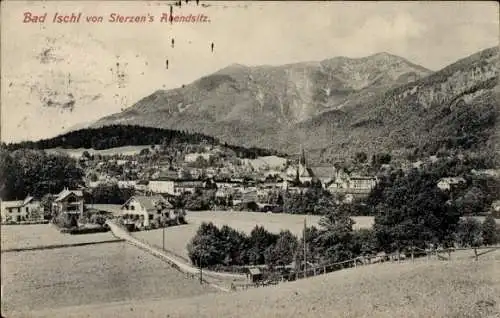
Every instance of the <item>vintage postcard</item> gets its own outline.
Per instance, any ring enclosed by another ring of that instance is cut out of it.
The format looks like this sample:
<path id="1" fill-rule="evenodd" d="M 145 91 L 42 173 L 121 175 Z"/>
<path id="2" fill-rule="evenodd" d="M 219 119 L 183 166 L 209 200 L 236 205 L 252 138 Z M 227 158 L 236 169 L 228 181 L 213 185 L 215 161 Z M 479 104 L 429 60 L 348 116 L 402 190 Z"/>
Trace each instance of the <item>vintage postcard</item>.
<path id="1" fill-rule="evenodd" d="M 1 317 L 10 317 L 441 317 L 500 317 L 500 228 L 499 29 L 499 4 L 494 1 L 192 1 L 1 1 L 0 211 L 1 215 Z"/>

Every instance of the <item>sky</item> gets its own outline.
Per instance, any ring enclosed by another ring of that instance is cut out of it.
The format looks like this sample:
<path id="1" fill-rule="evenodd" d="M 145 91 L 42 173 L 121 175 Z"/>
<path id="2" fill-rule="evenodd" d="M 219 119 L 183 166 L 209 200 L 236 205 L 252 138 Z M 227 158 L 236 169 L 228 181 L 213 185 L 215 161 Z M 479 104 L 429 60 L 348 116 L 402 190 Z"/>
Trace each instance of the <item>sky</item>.
<path id="1" fill-rule="evenodd" d="M 129 1 L 1 1 L 1 141 L 9 142 L 47 138 L 121 110 L 157 90 L 179 87 L 234 63 L 249 65 L 275 65 L 307 61 L 317 61 L 337 56 L 362 57 L 381 52 L 395 54 L 432 70 L 438 70 L 459 59 L 489 47 L 498 46 L 499 36 L 499 8 L 496 2 L 285 2 L 242 1 L 238 2 L 207 2 L 210 7 L 197 6 L 195 0 L 174 9 L 174 14 L 187 15 L 204 14 L 210 22 L 201 23 L 163 23 L 159 21 L 162 13 L 169 13 L 169 2 Z M 153 15 L 155 20 L 151 23 L 114 23 L 107 21 L 112 13 L 123 15 Z M 81 22 L 72 24 L 51 23 L 54 13 L 63 14 L 82 13 Z M 43 105 L 49 100 L 65 104 L 69 99 L 70 93 L 76 101 L 72 110 Z M 25 11 L 39 16 L 48 13 L 45 23 L 23 23 Z M 116 78 L 116 62 L 127 77 L 119 88 Z M 86 23 L 85 16 L 103 16 L 103 23 Z M 38 56 L 45 51 L 49 57 L 44 64 Z M 165 68 L 165 60 L 169 59 L 169 69 Z M 209 47 L 214 42 L 214 53 Z M 172 37 L 176 43 L 171 48 Z"/>

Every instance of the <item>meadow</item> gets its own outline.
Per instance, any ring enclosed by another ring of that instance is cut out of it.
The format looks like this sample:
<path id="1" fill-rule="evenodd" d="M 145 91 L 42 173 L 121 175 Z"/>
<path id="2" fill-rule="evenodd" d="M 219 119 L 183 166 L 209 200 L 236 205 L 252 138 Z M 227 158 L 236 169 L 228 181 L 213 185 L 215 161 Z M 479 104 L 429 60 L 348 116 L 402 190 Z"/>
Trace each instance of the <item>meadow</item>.
<path id="1" fill-rule="evenodd" d="M 53 224 L 35 224 L 33 225 L 1 225 L 1 250 L 17 249 L 39 247 L 54 245 L 68 245 L 82 243 L 101 242 L 116 239 L 110 232 L 97 233 L 81 235 L 62 234 Z"/>
<path id="2" fill-rule="evenodd" d="M 443 261 L 392 263 L 379 264 L 347 269 L 303 280 L 224 294 L 212 294 L 175 300 L 166 300 L 143 301 L 110 304 L 103 306 L 74 307 L 71 311 L 75 317 L 135 317 L 139 316 L 156 317 L 261 317 L 307 317 L 408 317 L 499 317 L 500 310 L 500 249 L 495 252 L 481 256 L 477 262 L 470 259 Z M 68 311 L 50 312 L 50 317 L 66 317 Z M 33 313 L 30 317 L 48 316 L 47 312 Z"/>
<path id="3" fill-rule="evenodd" d="M 2 254 L 1 264 L 2 280 L 2 314 L 9 317 L 15 312 L 53 308 L 145 299 L 170 299 L 188 297 L 216 291 L 210 287 L 201 284 L 195 279 L 189 279 L 159 259 L 133 246 L 120 242 L 77 247 L 63 248 L 40 251 L 10 252 Z"/>
<path id="4" fill-rule="evenodd" d="M 107 156 L 120 155 L 129 156 L 134 155 L 138 155 L 142 149 L 146 149 L 151 147 L 147 145 L 143 145 L 141 146 L 127 146 L 111 148 L 99 150 L 95 150 L 92 148 L 87 149 L 83 148 L 77 148 L 75 149 L 71 148 L 67 149 L 63 148 L 53 148 L 44 150 L 48 153 L 62 153 L 67 155 L 73 158 L 80 158 L 85 150 L 90 154 Z"/>

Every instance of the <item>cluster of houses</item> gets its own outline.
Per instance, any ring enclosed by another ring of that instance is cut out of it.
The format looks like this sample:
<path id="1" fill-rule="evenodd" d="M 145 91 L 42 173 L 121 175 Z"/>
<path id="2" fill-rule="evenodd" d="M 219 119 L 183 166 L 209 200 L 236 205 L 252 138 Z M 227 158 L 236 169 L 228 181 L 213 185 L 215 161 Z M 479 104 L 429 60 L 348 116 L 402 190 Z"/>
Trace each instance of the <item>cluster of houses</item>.
<path id="1" fill-rule="evenodd" d="M 119 188 L 133 188 L 136 194 L 114 213 L 127 222 L 142 226 L 149 226 L 153 221 L 164 220 L 182 220 L 182 217 L 165 198 L 179 196 L 185 193 L 195 193 L 197 188 L 207 188 L 207 182 L 212 182 L 216 184 L 215 198 L 232 200 L 232 206 L 244 203 L 253 202 L 260 206 L 271 203 L 266 201 L 271 195 L 285 191 L 295 193 L 303 192 L 304 188 L 315 182 L 319 182 L 324 189 L 335 194 L 341 194 L 342 200 L 347 203 L 351 202 L 355 199 L 367 196 L 378 182 L 377 177 L 354 175 L 332 166 L 312 168 L 308 166 L 303 150 L 296 166 L 286 166 L 282 171 L 268 169 L 266 177 L 254 178 L 229 178 L 215 175 L 208 179 L 184 178 L 176 171 L 168 171 L 164 174 L 148 180 L 136 181 L 116 181 Z M 11 201 L 0 201 L 1 219 L 3 223 L 18 223 L 41 220 L 47 215 L 37 198 L 28 196 L 25 200 Z M 51 211 L 51 215 L 63 213 L 78 220 L 85 212 L 84 196 L 81 189 L 64 189 L 58 194 L 53 196 Z M 436 186 L 445 192 L 466 184 L 465 178 L 457 177 L 449 177 L 440 179 Z M 185 161 L 195 161 L 200 157 L 199 153 L 186 155 Z M 87 188 L 93 188 L 101 184 L 103 180 L 96 182 L 88 182 Z M 500 208 L 500 204 L 495 200 L 495 211 Z"/>

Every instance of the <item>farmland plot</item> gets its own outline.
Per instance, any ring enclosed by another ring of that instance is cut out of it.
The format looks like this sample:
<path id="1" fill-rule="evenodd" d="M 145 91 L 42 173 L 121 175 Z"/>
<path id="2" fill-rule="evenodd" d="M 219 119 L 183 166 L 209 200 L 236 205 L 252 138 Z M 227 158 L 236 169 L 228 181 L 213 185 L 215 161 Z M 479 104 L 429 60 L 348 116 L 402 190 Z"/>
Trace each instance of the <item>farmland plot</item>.
<path id="1" fill-rule="evenodd" d="M 198 281 L 191 279 L 187 279 L 184 275 L 153 256 L 128 244 L 121 242 L 78 247 L 63 248 L 40 251 L 14 252 L 2 254 L 2 313 L 10 317 L 9 313 L 16 311 L 39 310 L 45 308 L 52 308 L 144 299 L 172 299 L 182 297 L 187 297 L 216 291 L 210 287 L 200 285 Z"/>
<path id="2" fill-rule="evenodd" d="M 295 317 L 313 318 L 348 317 L 406 317 L 410 318 L 427 317 L 497 317 L 500 313 L 500 267 L 496 266 L 500 260 L 500 252 L 488 254 L 476 261 L 467 260 L 444 262 L 438 261 L 411 263 L 387 263 L 347 269 L 320 276 L 263 288 L 252 289 L 225 294 L 209 294 L 196 297 L 162 301 L 144 301 L 133 303 L 112 305 L 104 307 L 86 307 L 74 308 L 75 317 L 138 317 L 137 313 L 147 313 L 148 317 L 217 317 L 221 318 L 238 317 L 282 318 Z M 66 317 L 67 312 L 52 313 L 52 317 Z M 32 317 L 42 316 L 46 313 L 36 313 Z"/>
<path id="3" fill-rule="evenodd" d="M 48 246 L 52 245 L 97 242 L 112 240 L 114 239 L 113 235 L 109 232 L 77 235 L 63 234 L 54 226 L 49 224 L 36 224 L 32 225 L 1 225 L 1 249 L 6 250 L 16 248 L 24 248 Z"/>

